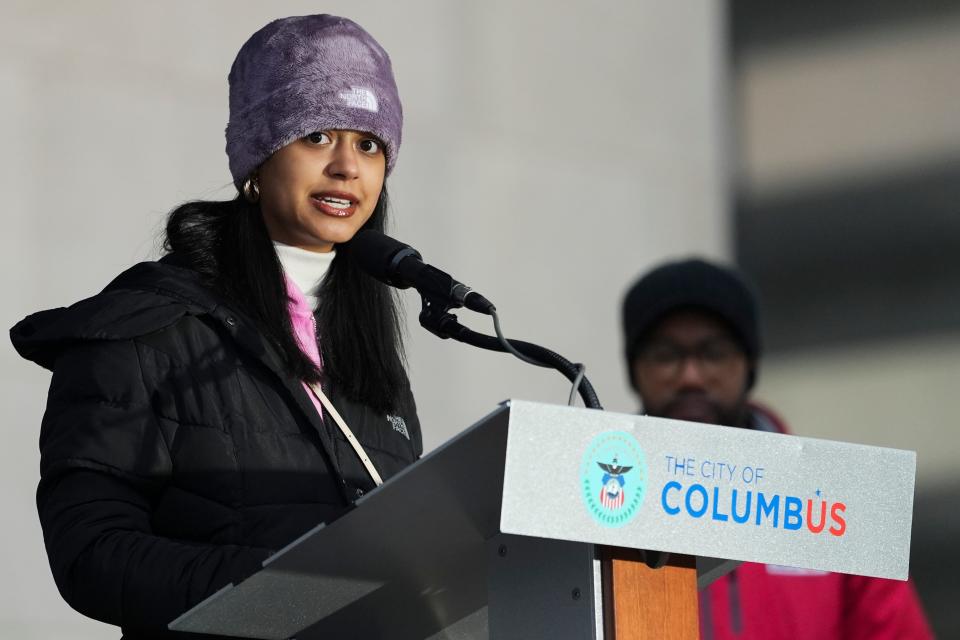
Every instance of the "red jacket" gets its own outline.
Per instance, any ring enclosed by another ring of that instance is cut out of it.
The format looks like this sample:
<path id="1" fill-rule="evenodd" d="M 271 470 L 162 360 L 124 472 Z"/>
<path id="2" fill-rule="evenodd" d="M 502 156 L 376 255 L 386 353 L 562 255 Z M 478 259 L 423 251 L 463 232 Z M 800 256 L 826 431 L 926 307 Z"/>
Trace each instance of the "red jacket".
<path id="1" fill-rule="evenodd" d="M 751 639 L 773 640 L 784 639 L 902 640 L 925 639 L 933 637 L 912 583 L 908 582 L 751 563 L 744 563 L 731 573 L 717 580 L 700 594 L 700 616 L 701 636 L 704 640 Z M 782 421 L 765 407 L 753 406 L 756 429 L 788 432 Z"/>
<path id="2" fill-rule="evenodd" d="M 745 562 L 731 573 L 713 582 L 700 597 L 701 638 L 710 640 L 745 639 L 775 640 L 780 639 L 907 640 L 933 638 L 912 583 L 818 571 L 800 570 Z"/>

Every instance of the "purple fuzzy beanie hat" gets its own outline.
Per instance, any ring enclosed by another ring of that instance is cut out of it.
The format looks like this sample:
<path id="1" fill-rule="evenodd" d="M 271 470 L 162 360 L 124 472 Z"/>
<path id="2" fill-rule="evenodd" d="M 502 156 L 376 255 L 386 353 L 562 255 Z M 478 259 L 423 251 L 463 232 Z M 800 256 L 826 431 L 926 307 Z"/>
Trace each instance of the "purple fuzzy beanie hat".
<path id="1" fill-rule="evenodd" d="M 389 57 L 383 48 L 361 27 L 348 19 L 330 15 L 310 15 L 275 20 L 256 32 L 240 49 L 229 74 L 229 122 L 226 129 L 226 150 L 233 179 L 238 188 L 262 162 L 288 143 L 318 130 L 349 129 L 372 133 L 385 143 L 386 175 L 393 170 L 401 140 L 402 109 Z"/>

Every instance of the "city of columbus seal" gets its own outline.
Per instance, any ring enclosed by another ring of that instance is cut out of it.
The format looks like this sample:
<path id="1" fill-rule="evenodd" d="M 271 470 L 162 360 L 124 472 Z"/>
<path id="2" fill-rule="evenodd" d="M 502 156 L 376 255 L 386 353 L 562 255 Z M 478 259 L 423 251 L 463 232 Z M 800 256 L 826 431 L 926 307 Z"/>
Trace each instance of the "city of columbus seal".
<path id="1" fill-rule="evenodd" d="M 604 526 L 619 527 L 630 521 L 636 514 L 643 501 L 647 482 L 647 469 L 643 451 L 634 437 L 627 432 L 613 431 L 597 435 L 590 443 L 583 457 L 580 476 L 582 498 L 593 519 Z"/>

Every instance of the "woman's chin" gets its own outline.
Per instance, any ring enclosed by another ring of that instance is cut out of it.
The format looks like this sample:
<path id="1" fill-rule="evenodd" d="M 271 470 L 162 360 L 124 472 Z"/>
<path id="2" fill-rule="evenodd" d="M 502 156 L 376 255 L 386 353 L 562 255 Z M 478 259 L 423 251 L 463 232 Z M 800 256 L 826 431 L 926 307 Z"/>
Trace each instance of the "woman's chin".
<path id="1" fill-rule="evenodd" d="M 311 235 L 316 242 L 336 245 L 345 243 L 351 240 L 360 229 L 362 225 L 358 224 L 361 220 L 346 219 L 342 220 L 325 220 L 324 224 L 320 225 L 313 229 Z"/>
<path id="2" fill-rule="evenodd" d="M 352 228 L 346 229 L 331 229 L 327 228 L 321 233 L 316 232 L 309 234 L 309 237 L 302 238 L 304 247 L 313 251 L 326 252 L 332 250 L 336 245 L 346 243 L 356 234 L 357 230 Z"/>
<path id="3" fill-rule="evenodd" d="M 325 236 L 326 242 L 331 245 L 331 247 L 348 242 L 355 236 L 357 231 L 355 230 L 348 233 L 344 233 L 332 234 Z"/>

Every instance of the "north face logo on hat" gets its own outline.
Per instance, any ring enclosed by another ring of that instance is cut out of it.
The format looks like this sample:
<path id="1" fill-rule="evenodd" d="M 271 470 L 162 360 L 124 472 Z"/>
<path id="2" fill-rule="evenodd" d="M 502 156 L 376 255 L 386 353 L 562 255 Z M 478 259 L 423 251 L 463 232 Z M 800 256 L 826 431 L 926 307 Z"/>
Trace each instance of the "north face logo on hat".
<path id="1" fill-rule="evenodd" d="M 393 429 L 401 434 L 409 440 L 409 434 L 405 422 L 403 418 L 399 416 L 387 415 L 387 420 L 390 422 Z"/>
<path id="2" fill-rule="evenodd" d="M 378 102 L 375 95 L 370 89 L 357 87 L 351 87 L 350 91 L 341 91 L 338 95 L 348 106 L 353 108 L 362 109 L 373 112 L 377 112 L 379 108 Z"/>

